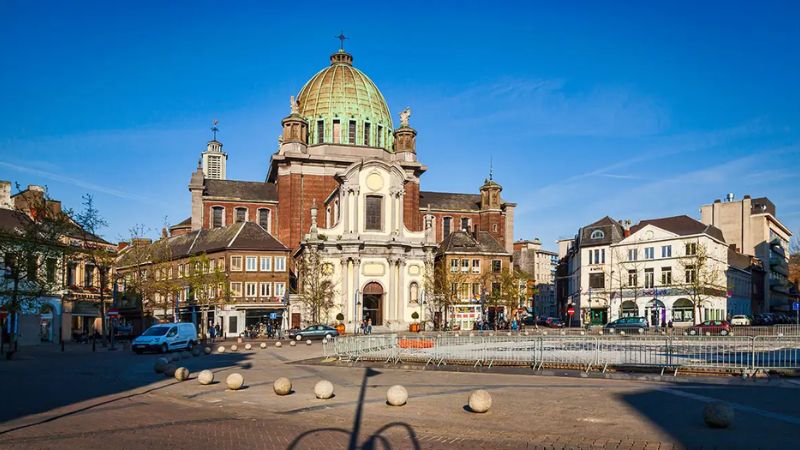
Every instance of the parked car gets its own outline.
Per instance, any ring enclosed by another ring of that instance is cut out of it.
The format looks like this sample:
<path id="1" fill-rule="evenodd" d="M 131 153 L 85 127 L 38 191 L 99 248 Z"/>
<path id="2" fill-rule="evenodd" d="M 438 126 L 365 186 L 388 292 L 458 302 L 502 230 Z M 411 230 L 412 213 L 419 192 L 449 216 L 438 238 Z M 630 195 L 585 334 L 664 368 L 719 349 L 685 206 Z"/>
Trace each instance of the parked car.
<path id="1" fill-rule="evenodd" d="M 157 351 L 164 353 L 174 350 L 178 350 L 182 349 L 189 350 L 198 343 L 197 331 L 193 323 L 168 323 L 164 324 L 158 324 L 149 328 L 132 342 L 132 348 L 138 355 L 147 350 Z"/>
<path id="2" fill-rule="evenodd" d="M 649 326 L 645 317 L 624 317 L 608 323 L 604 327 L 605 330 L 613 329 L 617 331 L 630 331 L 647 330 Z"/>
<path id="3" fill-rule="evenodd" d="M 301 330 L 294 329 L 289 331 L 289 338 L 302 340 L 305 339 L 323 339 L 326 337 L 335 337 L 339 335 L 338 331 L 334 328 L 326 325 L 312 325 Z"/>
<path id="4" fill-rule="evenodd" d="M 552 328 L 562 328 L 565 326 L 562 320 L 557 318 L 551 317 L 547 317 L 540 322 L 540 325 L 545 327 Z"/>
<path id="5" fill-rule="evenodd" d="M 734 326 L 750 326 L 752 322 L 750 318 L 748 316 L 744 315 L 734 315 L 731 319 L 730 323 Z"/>
<path id="6" fill-rule="evenodd" d="M 691 335 L 704 335 L 707 333 L 725 336 L 731 333 L 731 326 L 729 322 L 722 320 L 708 320 L 689 328 L 688 333 Z"/>
<path id="7" fill-rule="evenodd" d="M 522 324 L 531 326 L 537 324 L 535 316 L 531 315 L 527 315 L 522 318 Z"/>

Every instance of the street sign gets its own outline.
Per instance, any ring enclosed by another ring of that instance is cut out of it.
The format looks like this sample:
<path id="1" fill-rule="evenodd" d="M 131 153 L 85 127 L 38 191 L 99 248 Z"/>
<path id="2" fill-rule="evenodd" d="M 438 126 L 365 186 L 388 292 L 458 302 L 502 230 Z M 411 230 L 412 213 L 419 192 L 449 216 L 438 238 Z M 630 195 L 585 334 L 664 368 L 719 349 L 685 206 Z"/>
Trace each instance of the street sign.
<path id="1" fill-rule="evenodd" d="M 567 314 L 570 316 L 574 315 L 575 312 L 574 307 L 572 307 L 570 306 L 567 311 Z"/>
<path id="2" fill-rule="evenodd" d="M 120 313 L 118 309 L 109 309 L 106 313 L 106 317 L 109 318 L 115 318 L 120 316 Z"/>
<path id="3" fill-rule="evenodd" d="M 800 302 L 794 302 L 793 305 L 793 310 L 796 311 L 800 311 Z"/>
<path id="4" fill-rule="evenodd" d="M 271 312 L 269 315 L 269 317 L 271 320 L 275 320 L 277 318 L 277 314 L 275 312 Z"/>

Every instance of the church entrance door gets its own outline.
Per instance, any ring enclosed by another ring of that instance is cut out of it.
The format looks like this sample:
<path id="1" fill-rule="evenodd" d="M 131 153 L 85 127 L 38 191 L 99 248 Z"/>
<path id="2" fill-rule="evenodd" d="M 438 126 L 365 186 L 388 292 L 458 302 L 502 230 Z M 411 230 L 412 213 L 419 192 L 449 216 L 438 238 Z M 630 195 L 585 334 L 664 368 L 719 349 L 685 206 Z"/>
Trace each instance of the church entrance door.
<path id="1" fill-rule="evenodd" d="M 363 294 L 363 308 L 364 320 L 371 319 L 373 326 L 378 326 L 382 324 L 383 289 L 381 285 L 372 281 L 364 287 Z"/>

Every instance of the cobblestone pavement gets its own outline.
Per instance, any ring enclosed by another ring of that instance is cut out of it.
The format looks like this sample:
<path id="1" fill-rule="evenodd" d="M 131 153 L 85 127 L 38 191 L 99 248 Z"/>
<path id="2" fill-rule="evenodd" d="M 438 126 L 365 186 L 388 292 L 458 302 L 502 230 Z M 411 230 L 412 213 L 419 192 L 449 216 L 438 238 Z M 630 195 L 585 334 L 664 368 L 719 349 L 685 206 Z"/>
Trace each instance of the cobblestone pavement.
<path id="1" fill-rule="evenodd" d="M 332 449 L 348 448 L 354 439 L 359 448 L 553 448 L 602 448 L 625 449 L 693 448 L 792 448 L 800 437 L 800 385 L 783 382 L 675 385 L 634 380 L 605 380 L 508 374 L 335 367 L 292 363 L 322 354 L 319 342 L 311 346 L 284 347 L 190 358 L 176 362 L 191 369 L 193 378 L 182 384 L 154 373 L 152 367 L 157 355 L 138 356 L 123 352 L 91 351 L 74 346 L 64 353 L 30 350 L 17 361 L 0 362 L 0 387 L 4 401 L 0 411 L 0 448 L 199 448 Z M 702 423 L 702 406 L 715 398 L 732 402 L 738 415 L 732 429 L 712 431 Z M 493 409 L 480 416 L 464 409 L 469 391 L 478 388 L 488 389 L 493 395 Z M 385 390 L 393 384 L 404 384 L 410 393 L 408 405 L 393 408 L 385 404 Z M 321 378 L 333 381 L 337 395 L 327 402 L 313 397 L 313 385 Z M 282 398 L 273 394 L 270 383 L 280 375 L 293 380 L 293 394 Z M 244 374 L 246 389 L 235 392 L 224 389 L 224 378 L 233 371 Z M 207 367 L 223 382 L 201 387 L 193 377 Z M 361 410 L 361 421 L 353 420 Z"/>

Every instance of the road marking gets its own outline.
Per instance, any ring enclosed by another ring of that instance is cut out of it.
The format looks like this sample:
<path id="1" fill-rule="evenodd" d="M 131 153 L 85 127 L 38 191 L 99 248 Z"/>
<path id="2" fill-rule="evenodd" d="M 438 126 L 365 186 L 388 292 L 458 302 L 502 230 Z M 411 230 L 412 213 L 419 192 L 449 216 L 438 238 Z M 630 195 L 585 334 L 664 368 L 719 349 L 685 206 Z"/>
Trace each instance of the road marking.
<path id="1" fill-rule="evenodd" d="M 738 410 L 755 414 L 765 417 L 783 421 L 792 424 L 800 425 L 800 418 L 793 416 L 782 414 L 745 405 L 738 403 L 730 402 L 726 402 L 734 408 Z M 675 389 L 668 388 L 670 389 L 659 389 L 659 391 L 682 397 L 704 402 L 721 401 L 720 399 L 715 398 L 693 393 L 685 392 Z"/>

